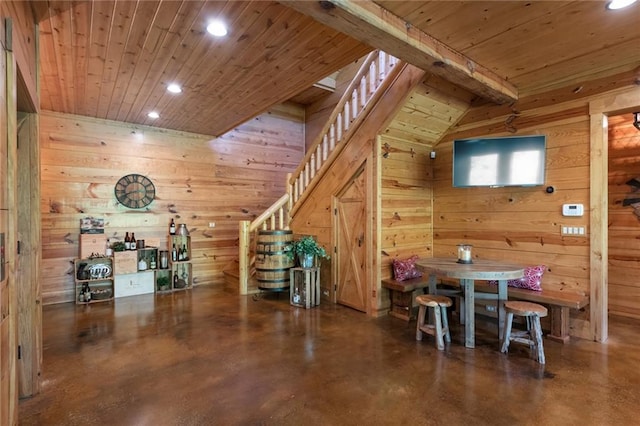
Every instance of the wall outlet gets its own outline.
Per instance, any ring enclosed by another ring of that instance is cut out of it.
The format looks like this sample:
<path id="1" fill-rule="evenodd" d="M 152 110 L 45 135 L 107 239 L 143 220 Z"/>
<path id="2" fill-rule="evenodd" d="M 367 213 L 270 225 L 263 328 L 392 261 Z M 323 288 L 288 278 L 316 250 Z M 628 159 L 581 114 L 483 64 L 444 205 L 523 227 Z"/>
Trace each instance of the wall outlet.
<path id="1" fill-rule="evenodd" d="M 587 236 L 586 231 L 586 227 L 584 226 L 577 226 L 561 225 L 561 235 L 564 236 L 568 236 L 585 237 Z"/>
<path id="2" fill-rule="evenodd" d="M 215 228 L 215 224 L 216 226 L 215 222 L 209 222 L 209 228 Z"/>

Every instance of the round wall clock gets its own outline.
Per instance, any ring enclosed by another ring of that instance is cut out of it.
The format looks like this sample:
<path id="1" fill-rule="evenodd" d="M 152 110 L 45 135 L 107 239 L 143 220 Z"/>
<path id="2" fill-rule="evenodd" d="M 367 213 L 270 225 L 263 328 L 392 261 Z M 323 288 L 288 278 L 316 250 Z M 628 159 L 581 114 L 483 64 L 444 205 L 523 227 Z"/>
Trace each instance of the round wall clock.
<path id="1" fill-rule="evenodd" d="M 114 188 L 115 195 L 118 201 L 126 207 L 136 209 L 148 206 L 155 199 L 155 186 L 149 178 L 139 174 L 129 174 L 119 179 Z"/>

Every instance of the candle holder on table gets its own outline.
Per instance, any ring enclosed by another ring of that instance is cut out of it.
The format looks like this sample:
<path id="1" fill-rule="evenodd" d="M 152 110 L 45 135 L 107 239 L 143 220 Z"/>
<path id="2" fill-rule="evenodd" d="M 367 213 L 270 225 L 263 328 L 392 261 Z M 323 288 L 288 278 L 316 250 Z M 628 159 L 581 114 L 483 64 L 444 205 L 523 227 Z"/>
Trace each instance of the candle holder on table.
<path id="1" fill-rule="evenodd" d="M 457 263 L 466 264 L 471 264 L 473 263 L 472 258 L 472 245 L 468 244 L 459 244 L 457 247 L 458 258 Z"/>

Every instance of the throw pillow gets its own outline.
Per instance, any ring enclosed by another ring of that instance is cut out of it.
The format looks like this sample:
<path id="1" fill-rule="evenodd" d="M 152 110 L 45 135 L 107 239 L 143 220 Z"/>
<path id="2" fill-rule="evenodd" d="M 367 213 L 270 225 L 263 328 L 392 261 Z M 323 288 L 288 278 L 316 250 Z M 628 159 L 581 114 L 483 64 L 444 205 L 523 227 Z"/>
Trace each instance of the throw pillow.
<path id="1" fill-rule="evenodd" d="M 518 279 L 508 280 L 507 284 L 511 287 L 527 289 L 537 291 L 542 291 L 541 282 L 543 275 L 546 270 L 546 265 L 538 265 L 536 266 L 530 266 L 525 268 L 523 277 Z M 494 280 L 489 282 L 491 284 L 497 284 L 498 282 Z"/>
<path id="2" fill-rule="evenodd" d="M 422 273 L 415 268 L 415 263 L 418 259 L 418 255 L 414 255 L 407 259 L 402 260 L 398 259 L 393 259 L 393 265 L 394 279 L 398 281 L 402 281 L 414 278 L 421 277 Z"/>

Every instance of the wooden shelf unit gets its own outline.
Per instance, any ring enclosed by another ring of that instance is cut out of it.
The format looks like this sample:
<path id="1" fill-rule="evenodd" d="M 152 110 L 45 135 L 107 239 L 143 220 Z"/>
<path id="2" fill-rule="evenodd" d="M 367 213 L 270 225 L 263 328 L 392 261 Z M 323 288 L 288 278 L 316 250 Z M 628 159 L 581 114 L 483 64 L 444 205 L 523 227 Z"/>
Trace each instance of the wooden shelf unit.
<path id="1" fill-rule="evenodd" d="M 294 306 L 303 307 L 307 309 L 320 305 L 320 267 L 305 268 L 295 267 L 290 269 L 290 304 Z"/>
<path id="2" fill-rule="evenodd" d="M 190 236 L 179 235 L 169 235 L 168 247 L 169 255 L 169 269 L 164 271 L 168 271 L 169 284 L 168 289 L 160 290 L 156 280 L 156 292 L 168 293 L 176 291 L 185 290 L 192 288 L 191 240 Z M 181 248 L 187 257 L 183 260 L 174 260 L 172 254 L 174 246 L 178 252 Z"/>
<path id="3" fill-rule="evenodd" d="M 78 258 L 74 260 L 74 278 L 75 300 L 75 304 L 89 304 L 114 300 L 114 289 L 113 258 L 109 257 L 95 257 L 93 258 Z M 92 295 L 91 300 L 87 302 L 80 295 L 85 284 L 88 284 Z M 109 297 L 94 299 L 94 294 L 101 290 L 109 292 Z"/>

